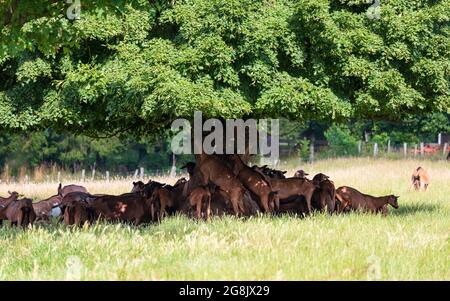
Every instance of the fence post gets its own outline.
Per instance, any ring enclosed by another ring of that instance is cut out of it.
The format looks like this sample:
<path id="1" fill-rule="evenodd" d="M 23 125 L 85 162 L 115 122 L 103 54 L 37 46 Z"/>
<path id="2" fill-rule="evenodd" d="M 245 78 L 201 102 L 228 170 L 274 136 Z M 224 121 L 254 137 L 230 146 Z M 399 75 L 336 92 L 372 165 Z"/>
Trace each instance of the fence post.
<path id="1" fill-rule="evenodd" d="M 109 178 L 110 174 L 109 171 L 106 171 L 106 182 L 109 182 Z"/>
<path id="2" fill-rule="evenodd" d="M 310 144 L 310 153 L 309 160 L 311 163 L 314 159 L 314 144 L 312 141 Z"/>
<path id="3" fill-rule="evenodd" d="M 82 169 L 81 178 L 81 182 L 85 182 L 85 169 Z"/>
<path id="4" fill-rule="evenodd" d="M 96 174 L 95 166 L 92 170 L 91 182 L 92 181 L 94 181 L 95 177 L 95 172 Z"/>
<path id="5" fill-rule="evenodd" d="M 374 157 L 377 157 L 378 153 L 378 143 L 374 143 L 373 154 Z"/>
<path id="6" fill-rule="evenodd" d="M 404 157 L 407 157 L 407 143 L 405 142 L 404 141 L 403 146 Z"/>
<path id="7" fill-rule="evenodd" d="M 24 178 L 24 184 L 28 184 L 29 182 L 29 178 L 27 174 L 26 174 Z"/>
<path id="8" fill-rule="evenodd" d="M 422 141 L 420 144 L 420 153 L 422 157 L 424 154 L 424 144 Z"/>
<path id="9" fill-rule="evenodd" d="M 176 156 L 173 152 L 172 155 L 172 165 L 171 170 L 169 176 L 171 177 L 175 177 L 176 175 Z"/>
<path id="10" fill-rule="evenodd" d="M 144 178 L 144 169 L 142 166 L 140 169 L 140 180 L 143 180 Z"/>
<path id="11" fill-rule="evenodd" d="M 417 144 L 415 144 L 414 149 L 414 157 L 416 157 L 417 153 Z"/>
<path id="12" fill-rule="evenodd" d="M 137 168 L 134 173 L 133 180 L 134 181 L 136 181 L 139 171 Z"/>
<path id="13" fill-rule="evenodd" d="M 447 153 L 448 145 L 447 141 L 444 145 L 443 152 L 443 156 L 445 157 Z"/>
<path id="14" fill-rule="evenodd" d="M 442 143 L 442 135 L 440 132 L 438 135 L 438 144 L 441 145 Z"/>
<path id="15" fill-rule="evenodd" d="M 62 172 L 58 171 L 57 176 L 57 182 L 60 183 L 61 183 L 61 173 Z"/>
<path id="16" fill-rule="evenodd" d="M 389 138 L 387 148 L 387 153 L 389 154 L 391 150 L 391 141 Z"/>
<path id="17" fill-rule="evenodd" d="M 358 155 L 361 155 L 362 147 L 362 143 L 361 139 L 358 143 Z"/>

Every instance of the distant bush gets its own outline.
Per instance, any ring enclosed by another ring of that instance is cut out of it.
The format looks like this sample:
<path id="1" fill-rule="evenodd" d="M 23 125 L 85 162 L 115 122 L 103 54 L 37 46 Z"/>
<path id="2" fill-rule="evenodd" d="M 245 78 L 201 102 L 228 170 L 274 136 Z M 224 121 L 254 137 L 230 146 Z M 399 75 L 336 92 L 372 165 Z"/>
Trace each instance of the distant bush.
<path id="1" fill-rule="evenodd" d="M 299 145 L 300 146 L 298 152 L 299 156 L 303 161 L 307 161 L 309 157 L 310 149 L 309 151 L 310 145 L 310 141 L 306 138 L 302 138 L 304 139 L 300 140 Z"/>
<path id="2" fill-rule="evenodd" d="M 330 154 L 334 156 L 348 156 L 357 155 L 358 151 L 358 140 L 351 132 L 347 126 L 342 126 L 332 125 L 324 134 L 329 144 L 330 149 L 329 150 Z"/>

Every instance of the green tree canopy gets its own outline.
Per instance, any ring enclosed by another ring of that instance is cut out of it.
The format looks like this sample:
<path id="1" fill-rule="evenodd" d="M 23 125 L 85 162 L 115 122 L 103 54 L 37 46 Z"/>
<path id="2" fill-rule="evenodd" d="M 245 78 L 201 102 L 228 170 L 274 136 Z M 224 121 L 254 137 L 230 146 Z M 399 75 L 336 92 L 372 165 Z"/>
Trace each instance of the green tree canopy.
<path id="1" fill-rule="evenodd" d="M 302 122 L 307 120 L 342 121 L 353 119 L 378 119 L 401 120 L 416 114 L 427 114 L 431 112 L 450 113 L 450 0 L 382 0 L 380 18 L 369 18 L 366 13 L 371 4 L 364 0 L 253 0 L 91 1 L 81 0 L 81 15 L 79 20 L 69 20 L 66 15 L 69 4 L 64 1 L 34 1 L 0 0 L 0 130 L 22 130 L 50 128 L 92 135 L 112 135 L 121 131 L 138 134 L 153 133 L 166 129 L 175 117 L 192 117 L 194 110 L 201 110 L 206 117 L 236 118 L 241 117 L 283 117 Z"/>

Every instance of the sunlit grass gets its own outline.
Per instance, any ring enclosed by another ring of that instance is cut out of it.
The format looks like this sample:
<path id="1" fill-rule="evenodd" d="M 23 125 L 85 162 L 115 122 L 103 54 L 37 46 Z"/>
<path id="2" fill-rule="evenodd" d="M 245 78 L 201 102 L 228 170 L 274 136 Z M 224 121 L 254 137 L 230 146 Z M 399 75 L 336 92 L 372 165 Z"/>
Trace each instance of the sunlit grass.
<path id="1" fill-rule="evenodd" d="M 393 193 L 400 196 L 398 210 L 391 208 L 388 217 L 354 213 L 340 216 L 317 215 L 302 219 L 292 216 L 239 219 L 231 217 L 213 219 L 211 223 L 199 222 L 179 216 L 164 220 L 161 224 L 138 227 L 110 224 L 98 224 L 80 229 L 73 229 L 57 224 L 36 226 L 25 231 L 4 226 L 0 230 L 0 280 L 24 279 L 143 280 L 222 280 L 235 279 L 239 280 L 344 279 L 390 279 L 441 279 L 450 280 L 450 164 L 444 161 L 348 159 L 337 159 L 299 165 L 287 164 L 289 176 L 300 166 L 311 174 L 321 171 L 331 176 L 337 186 L 349 185 L 369 194 L 382 195 Z M 16 190 L 37 200 L 56 193 L 57 183 L 52 184 L 0 185 L 0 195 L 6 195 L 6 190 Z M 431 184 L 428 191 L 419 193 L 409 190 L 409 179 L 413 169 L 419 165 L 425 167 L 431 175 Z M 90 182 L 84 183 L 92 193 L 105 193 L 118 194 L 132 189 L 130 181 Z M 159 179 L 173 183 L 175 179 Z"/>

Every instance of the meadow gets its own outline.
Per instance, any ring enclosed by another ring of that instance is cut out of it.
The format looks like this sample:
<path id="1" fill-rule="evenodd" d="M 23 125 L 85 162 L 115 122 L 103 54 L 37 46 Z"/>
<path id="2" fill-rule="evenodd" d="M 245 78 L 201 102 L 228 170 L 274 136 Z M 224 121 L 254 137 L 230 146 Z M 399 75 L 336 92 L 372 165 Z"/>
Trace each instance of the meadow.
<path id="1" fill-rule="evenodd" d="M 209 223 L 192 220 L 182 216 L 175 216 L 164 220 L 161 224 L 136 227 L 127 225 L 99 223 L 81 228 L 70 228 L 53 221 L 51 225 L 36 225 L 26 230 L 0 227 L 0 280 L 370 280 L 450 280 L 450 163 L 446 161 L 432 161 L 413 159 L 392 160 L 388 159 L 348 158 L 322 160 L 311 163 L 286 163 L 284 167 L 291 176 L 296 168 L 302 168 L 311 174 L 323 172 L 331 177 L 336 186 L 349 185 L 369 194 L 377 195 L 400 194 L 399 209 L 390 208 L 388 216 L 355 213 L 331 216 L 320 214 L 304 218 L 294 216 L 238 218 L 233 217 L 215 218 Z M 57 183 L 0 184 L 0 195 L 5 196 L 8 190 L 14 190 L 37 200 L 56 194 Z M 107 182 L 101 181 L 83 183 L 91 193 L 119 194 L 131 190 L 131 179 Z M 410 176 L 414 168 L 424 166 L 431 175 L 431 184 L 426 192 L 410 191 Z M 160 177 L 160 181 L 172 183 L 177 179 Z"/>

